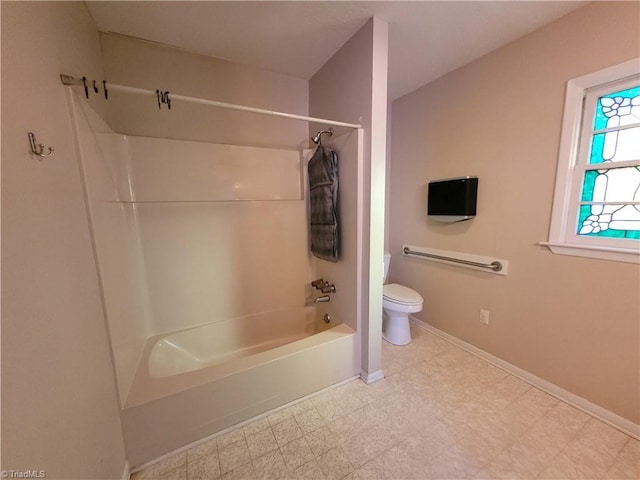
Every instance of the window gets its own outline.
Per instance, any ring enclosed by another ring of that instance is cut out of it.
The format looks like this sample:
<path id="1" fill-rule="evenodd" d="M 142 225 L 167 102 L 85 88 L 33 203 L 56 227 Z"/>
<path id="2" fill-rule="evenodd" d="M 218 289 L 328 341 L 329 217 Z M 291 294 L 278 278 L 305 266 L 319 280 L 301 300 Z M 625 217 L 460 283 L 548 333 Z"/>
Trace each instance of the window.
<path id="1" fill-rule="evenodd" d="M 567 82 L 564 115 L 549 242 L 543 242 L 555 253 L 640 263 L 640 58 Z"/>

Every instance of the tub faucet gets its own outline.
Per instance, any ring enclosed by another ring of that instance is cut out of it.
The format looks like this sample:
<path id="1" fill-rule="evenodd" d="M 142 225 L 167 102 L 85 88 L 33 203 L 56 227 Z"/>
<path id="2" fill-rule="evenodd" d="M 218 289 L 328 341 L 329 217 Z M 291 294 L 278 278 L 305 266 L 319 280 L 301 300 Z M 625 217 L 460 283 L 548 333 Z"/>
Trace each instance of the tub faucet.
<path id="1" fill-rule="evenodd" d="M 313 299 L 313 303 L 323 303 L 331 301 L 329 295 L 323 295 Z"/>
<path id="2" fill-rule="evenodd" d="M 335 285 L 326 282 L 324 286 L 320 289 L 322 293 L 335 293 L 336 291 Z"/>

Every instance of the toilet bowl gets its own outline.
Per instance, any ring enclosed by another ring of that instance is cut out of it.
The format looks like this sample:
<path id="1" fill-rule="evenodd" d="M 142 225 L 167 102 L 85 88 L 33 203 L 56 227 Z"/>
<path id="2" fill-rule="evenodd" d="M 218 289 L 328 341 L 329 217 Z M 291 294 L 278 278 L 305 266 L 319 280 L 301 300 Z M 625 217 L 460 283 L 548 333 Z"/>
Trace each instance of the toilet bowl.
<path id="1" fill-rule="evenodd" d="M 419 293 L 405 286 L 398 284 L 388 284 L 383 286 L 383 330 L 382 335 L 385 340 L 395 345 L 405 345 L 411 342 L 411 338 L 408 314 L 420 312 L 423 306 L 423 298 Z M 386 282 L 390 258 L 390 254 L 385 254 L 384 259 L 384 279 Z"/>

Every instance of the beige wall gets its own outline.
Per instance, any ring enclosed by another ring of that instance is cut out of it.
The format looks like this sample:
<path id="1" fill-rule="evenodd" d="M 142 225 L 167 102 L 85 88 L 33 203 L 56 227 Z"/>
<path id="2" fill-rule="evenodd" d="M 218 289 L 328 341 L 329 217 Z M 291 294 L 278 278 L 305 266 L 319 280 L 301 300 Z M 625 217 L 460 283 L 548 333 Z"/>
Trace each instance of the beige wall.
<path id="1" fill-rule="evenodd" d="M 365 376 L 381 371 L 382 260 L 384 232 L 384 175 L 386 146 L 387 66 L 388 43 L 386 23 L 373 18 L 353 36 L 309 81 L 309 115 L 360 124 L 364 127 L 361 152 L 362 163 L 359 167 L 354 157 L 340 158 L 340 193 L 341 231 L 344 255 L 340 262 L 333 264 L 319 259 L 317 263 L 318 274 L 330 278 L 341 278 L 349 298 L 353 300 L 349 313 L 360 319 L 358 327 L 363 342 L 362 367 Z M 339 136 L 340 130 L 336 129 L 336 139 L 327 138 L 325 143 L 335 147 L 339 154 L 349 141 L 356 141 L 356 132 Z M 315 133 L 317 125 L 310 125 L 310 133 Z"/>
<path id="2" fill-rule="evenodd" d="M 112 479 L 122 477 L 125 461 L 115 384 L 90 237 L 66 92 L 58 77 L 60 73 L 102 76 L 100 44 L 98 34 L 84 4 L 80 2 L 2 2 L 2 439 L 2 469 L 25 470 L 46 470 L 47 478 Z M 56 149 L 52 158 L 40 160 L 29 153 L 26 134 L 33 131 L 39 141 Z"/>
<path id="3" fill-rule="evenodd" d="M 308 112 L 308 81 L 301 79 L 152 43 L 109 34 L 101 34 L 105 75 L 109 82 L 153 90 L 158 89 L 184 95 L 303 115 Z M 107 103 L 109 124 L 119 133 L 173 139 L 204 141 L 226 144 L 294 149 L 307 145 L 307 126 L 304 122 L 177 102 L 173 102 L 171 111 L 158 109 L 155 96 L 148 97 L 119 93 L 113 95 Z"/>
<path id="4" fill-rule="evenodd" d="M 424 310 L 416 317 L 633 422 L 639 423 L 640 276 L 637 265 L 555 255 L 535 243 L 548 239 L 565 85 L 567 80 L 639 56 L 639 4 L 599 2 L 584 7 L 551 24 L 417 90 L 394 102 L 391 173 L 390 245 L 392 254 L 391 279 L 418 290 L 425 298 Z M 459 224 L 438 224 L 426 220 L 426 188 L 429 180 L 465 175 L 479 175 L 478 217 Z M 503 277 L 411 258 L 400 257 L 401 243 L 500 257 L 509 260 L 509 276 Z M 483 325 L 478 320 L 480 308 L 490 310 L 490 325 Z"/>

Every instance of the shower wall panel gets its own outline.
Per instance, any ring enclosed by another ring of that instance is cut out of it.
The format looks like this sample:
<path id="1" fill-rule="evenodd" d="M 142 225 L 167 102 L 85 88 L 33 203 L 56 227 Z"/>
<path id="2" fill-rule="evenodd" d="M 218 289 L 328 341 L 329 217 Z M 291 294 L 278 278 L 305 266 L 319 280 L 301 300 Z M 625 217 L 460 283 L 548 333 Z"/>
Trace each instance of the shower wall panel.
<path id="1" fill-rule="evenodd" d="M 136 202 L 215 201 L 251 200 L 258 201 L 302 200 L 300 160 L 300 153 L 292 150 L 272 149 L 142 137 L 128 137 L 127 141 L 131 155 L 130 174 Z"/>
<path id="2" fill-rule="evenodd" d="M 135 199 L 152 316 L 152 335 L 159 334 L 240 316 L 302 305 L 305 299 L 305 286 L 310 280 L 310 263 L 307 247 L 306 207 L 302 190 L 301 156 L 298 151 L 210 144 L 206 143 L 137 137 L 127 137 L 131 155 L 130 171 L 132 189 Z"/>
<path id="3" fill-rule="evenodd" d="M 95 254 L 99 271 L 104 306 L 108 325 L 121 405 L 125 402 L 146 339 L 150 333 L 150 321 L 144 273 L 142 267 L 135 206 L 120 200 L 130 200 L 131 194 L 127 170 L 129 153 L 124 137 L 115 133 L 92 109 L 83 98 L 74 93 L 69 94 L 74 107 L 78 143 L 87 199 L 89 205 Z"/>

